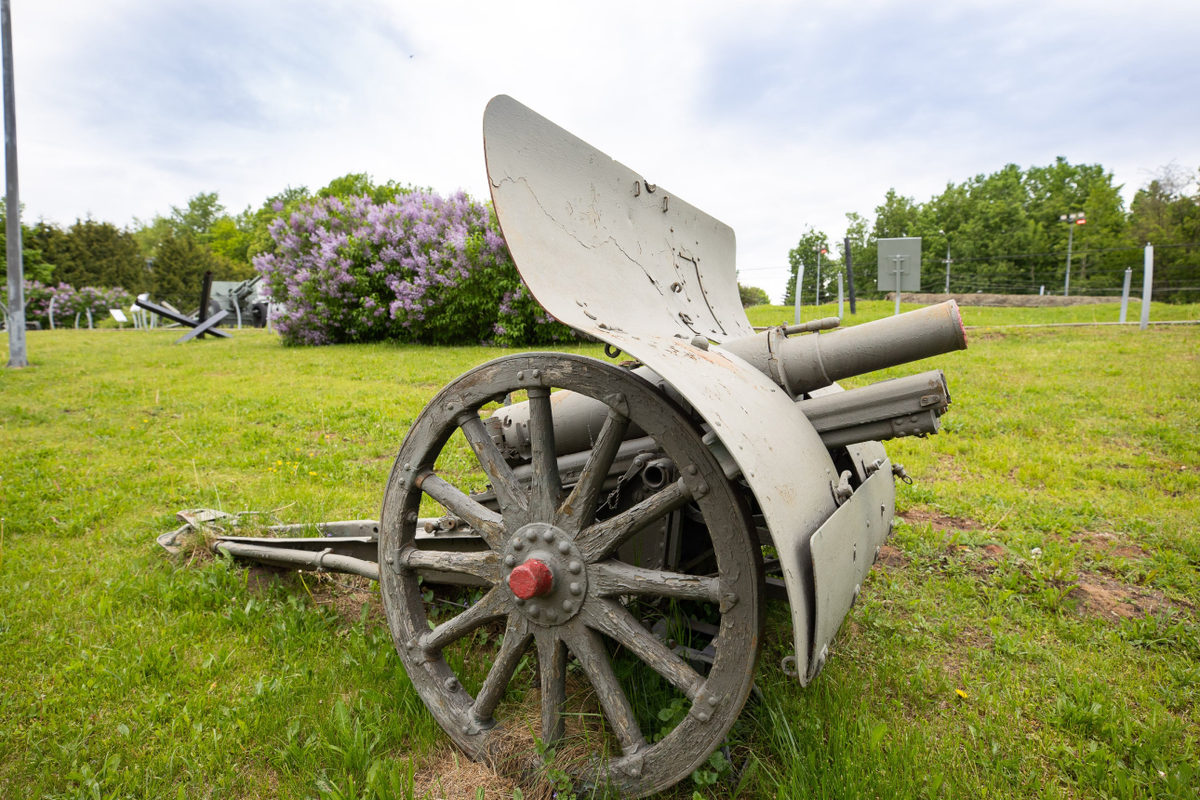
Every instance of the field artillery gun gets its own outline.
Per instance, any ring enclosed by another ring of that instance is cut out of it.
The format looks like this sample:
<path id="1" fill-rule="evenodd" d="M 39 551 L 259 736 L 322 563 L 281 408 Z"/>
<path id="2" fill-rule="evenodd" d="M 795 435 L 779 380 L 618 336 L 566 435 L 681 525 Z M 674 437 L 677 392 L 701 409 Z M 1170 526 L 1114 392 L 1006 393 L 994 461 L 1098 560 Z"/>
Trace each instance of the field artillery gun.
<path id="1" fill-rule="evenodd" d="M 953 302 L 844 330 L 827 321 L 755 332 L 738 302 L 732 230 L 508 97 L 492 99 L 484 116 L 485 153 L 495 211 L 519 271 L 538 301 L 556 318 L 635 359 L 621 366 L 585 356 L 550 352 L 507 355 L 471 370 L 442 388 L 412 424 L 387 482 L 379 522 L 346 523 L 362 536 L 280 540 L 221 538 L 214 546 L 236 556 L 306 569 L 352 572 L 379 580 L 390 632 L 412 683 L 449 737 L 471 758 L 487 759 L 504 746 L 505 693 L 531 652 L 536 658 L 541 741 L 579 757 L 561 766 L 583 783 L 608 784 L 627 796 L 644 796 L 679 782 L 720 747 L 751 692 L 761 643 L 765 598 L 773 592 L 789 602 L 795 643 L 783 667 L 805 686 L 821 673 L 832 641 L 892 527 L 897 467 L 889 461 L 880 439 L 935 433 L 951 398 L 940 370 L 843 391 L 835 381 L 967 347 L 961 318 Z M 479 585 L 482 597 L 452 617 L 434 612 L 424 581 Z M 683 716 L 666 735 L 643 699 L 651 682 L 659 698 L 676 697 Z M 469 486 L 481 469 L 487 486 Z"/>

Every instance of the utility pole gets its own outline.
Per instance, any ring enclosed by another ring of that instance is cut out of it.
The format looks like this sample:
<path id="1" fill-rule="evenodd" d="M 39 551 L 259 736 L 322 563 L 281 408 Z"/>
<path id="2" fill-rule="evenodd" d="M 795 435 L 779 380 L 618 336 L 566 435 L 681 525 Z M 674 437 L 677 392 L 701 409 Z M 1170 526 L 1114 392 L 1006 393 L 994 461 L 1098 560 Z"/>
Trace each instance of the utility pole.
<path id="1" fill-rule="evenodd" d="M 27 367 L 25 309 L 24 305 L 22 248 L 18 181 L 12 40 L 10 0 L 0 0 L 0 45 L 2 49 L 6 175 L 6 216 L 8 297 L 7 312 L 7 326 L 9 337 L 9 360 L 7 366 L 11 368 Z"/>
<path id="2" fill-rule="evenodd" d="M 1086 224 L 1086 217 L 1083 212 L 1060 215 L 1060 221 L 1070 222 L 1064 291 L 1064 297 L 1069 296 L 1070 270 L 1071 266 L 1073 239 L 1073 231 L 1075 226 Z"/>
<path id="3" fill-rule="evenodd" d="M 944 293 L 948 295 L 949 294 L 950 280 L 950 267 L 951 263 L 950 252 L 950 244 L 948 236 L 944 230 L 939 230 L 939 233 L 947 236 L 947 245 L 945 262 L 946 266 L 945 286 Z"/>
<path id="4" fill-rule="evenodd" d="M 850 239 L 848 236 L 844 238 L 844 252 L 848 286 L 850 309 L 852 315 L 856 314 L 856 303 Z"/>

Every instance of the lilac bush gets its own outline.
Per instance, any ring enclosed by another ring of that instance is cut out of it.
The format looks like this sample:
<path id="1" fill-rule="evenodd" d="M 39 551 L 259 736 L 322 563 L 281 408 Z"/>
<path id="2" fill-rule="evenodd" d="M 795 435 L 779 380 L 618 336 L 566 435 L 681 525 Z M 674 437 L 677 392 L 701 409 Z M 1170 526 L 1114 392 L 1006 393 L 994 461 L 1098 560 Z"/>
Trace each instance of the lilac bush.
<path id="1" fill-rule="evenodd" d="M 314 199 L 298 206 L 287 218 L 275 219 L 270 228 L 276 252 L 256 256 L 253 264 L 262 274 L 271 298 L 281 305 L 273 321 L 287 344 L 323 344 L 388 340 L 437 344 L 494 343 L 504 345 L 541 344 L 573 337 L 570 329 L 550 318 L 538 305 L 519 277 L 490 208 L 459 192 L 447 198 L 420 190 L 398 194 L 392 201 L 379 203 L 368 197 Z"/>
<path id="2" fill-rule="evenodd" d="M 127 308 L 133 301 L 132 294 L 120 287 L 105 288 L 83 287 L 78 290 L 64 283 L 51 286 L 27 279 L 24 283 L 27 319 L 36 321 L 48 329 L 51 300 L 53 299 L 56 328 L 73 326 L 76 313 L 85 316 L 90 308 L 95 322 L 108 318 L 108 309 Z"/>

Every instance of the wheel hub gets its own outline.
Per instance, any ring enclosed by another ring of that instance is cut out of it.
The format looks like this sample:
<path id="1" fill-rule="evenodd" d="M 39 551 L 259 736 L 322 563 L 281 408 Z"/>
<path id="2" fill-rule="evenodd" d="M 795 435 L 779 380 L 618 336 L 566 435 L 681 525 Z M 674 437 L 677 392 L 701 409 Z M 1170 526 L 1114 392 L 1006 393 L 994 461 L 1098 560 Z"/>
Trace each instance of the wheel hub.
<path id="1" fill-rule="evenodd" d="M 550 523 L 534 522 L 519 529 L 507 542 L 503 551 L 504 584 L 508 587 L 514 607 L 529 620 L 543 626 L 557 625 L 571 619 L 579 612 L 587 593 L 587 575 L 584 559 L 569 535 Z"/>

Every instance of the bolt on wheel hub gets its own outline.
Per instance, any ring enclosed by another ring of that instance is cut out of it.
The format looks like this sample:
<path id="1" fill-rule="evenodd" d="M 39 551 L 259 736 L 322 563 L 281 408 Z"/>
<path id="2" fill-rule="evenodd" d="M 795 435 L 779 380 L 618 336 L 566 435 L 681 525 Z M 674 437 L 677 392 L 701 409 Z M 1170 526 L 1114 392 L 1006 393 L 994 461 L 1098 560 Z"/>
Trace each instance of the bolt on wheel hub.
<path id="1" fill-rule="evenodd" d="M 522 527 L 509 539 L 503 550 L 504 584 L 509 588 L 514 606 L 529 620 L 543 626 L 560 624 L 574 617 L 582 606 L 587 590 L 587 576 L 583 557 L 569 535 L 549 523 L 535 522 Z"/>

